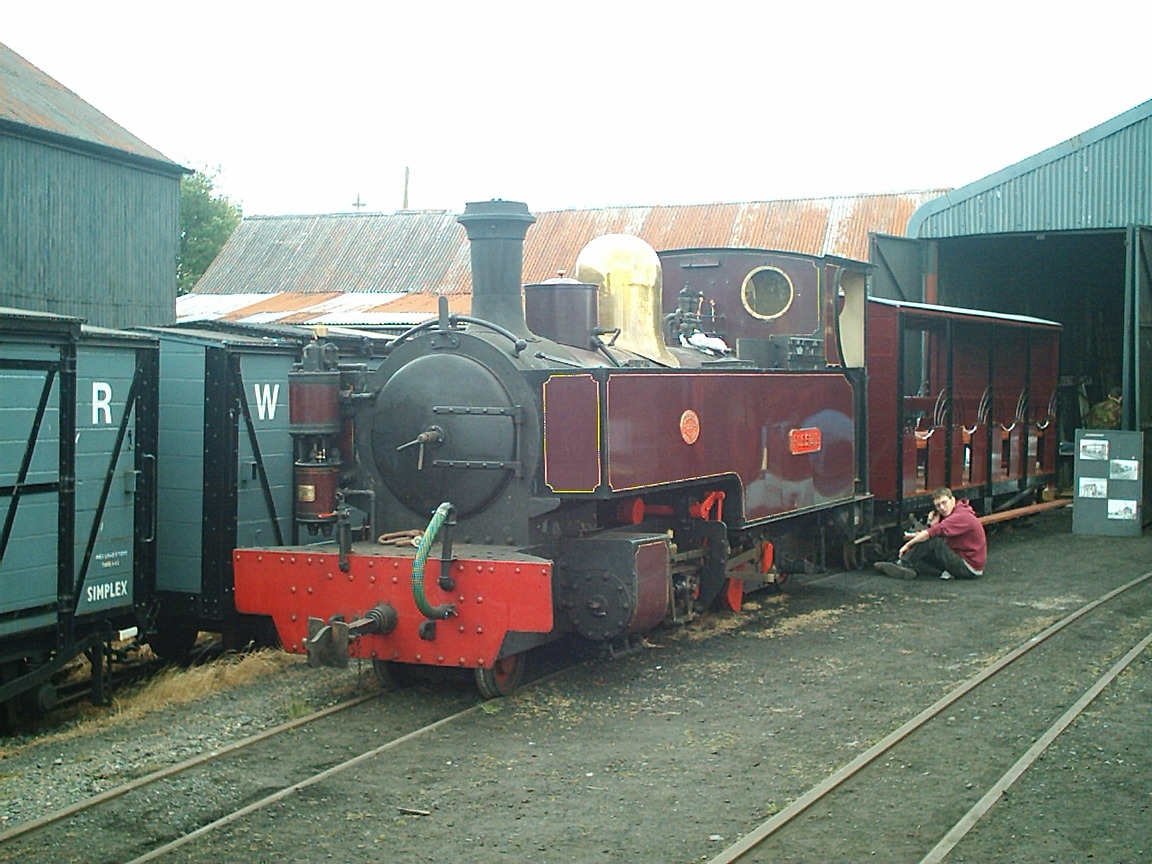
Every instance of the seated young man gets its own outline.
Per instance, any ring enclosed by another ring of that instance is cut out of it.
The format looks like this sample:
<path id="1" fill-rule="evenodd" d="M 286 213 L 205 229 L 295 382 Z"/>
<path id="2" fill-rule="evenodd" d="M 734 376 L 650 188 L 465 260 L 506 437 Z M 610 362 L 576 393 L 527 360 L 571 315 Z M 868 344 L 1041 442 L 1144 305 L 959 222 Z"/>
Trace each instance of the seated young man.
<path id="1" fill-rule="evenodd" d="M 986 534 L 983 527 L 967 499 L 956 500 L 950 488 L 940 487 L 932 492 L 934 510 L 928 517 L 928 528 L 916 532 L 910 536 L 901 548 L 897 562 L 877 562 L 876 568 L 887 575 L 898 578 L 914 579 L 919 576 L 949 578 L 977 578 L 983 574 L 987 552 Z"/>

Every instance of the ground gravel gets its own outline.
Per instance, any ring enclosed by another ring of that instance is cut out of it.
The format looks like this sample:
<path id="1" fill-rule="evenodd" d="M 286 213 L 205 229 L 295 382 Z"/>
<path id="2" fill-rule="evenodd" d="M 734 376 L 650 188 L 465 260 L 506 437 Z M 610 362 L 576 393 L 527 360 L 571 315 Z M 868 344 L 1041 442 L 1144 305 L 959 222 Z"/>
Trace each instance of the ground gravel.
<path id="1" fill-rule="evenodd" d="M 232 826 L 208 844 L 180 849 L 181 861 L 683 862 L 707 860 L 992 660 L 1083 604 L 1152 567 L 1152 539 L 1074 536 L 1066 509 L 994 532 L 987 575 L 978 581 L 895 580 L 867 572 L 816 574 L 798 581 L 793 594 L 757 596 L 740 615 L 716 615 L 683 629 L 651 633 L 643 651 L 612 661 L 584 661 L 572 672 L 481 711 L 361 771 L 344 774 Z M 952 855 L 955 862 L 1146 862 L 1152 859 L 1152 745 L 1146 721 L 1152 706 L 1152 661 L 1142 657 L 1051 749 Z M 17 822 L 377 686 L 370 669 L 314 670 L 295 660 L 273 676 L 71 738 L 66 724 L 9 741 L 0 754 L 0 826 Z M 932 774 L 931 760 L 971 762 L 973 787 L 934 791 L 923 800 L 876 803 L 897 828 L 876 835 L 835 809 L 823 816 L 831 846 L 812 852 L 784 848 L 761 861 L 918 861 L 938 814 L 964 811 L 999 766 L 981 764 L 959 733 L 954 749 L 908 757 L 894 769 L 913 778 Z M 1149 591 L 1100 621 L 1129 643 L 1150 628 Z M 1029 694 L 1017 691 L 986 694 L 984 703 L 946 719 L 965 732 Z M 1060 670 L 1112 663 L 1070 639 L 1053 663 Z M 367 749 L 387 734 L 370 714 L 342 731 Z M 1035 727 L 1045 728 L 1056 705 L 1037 705 Z M 989 744 L 1015 753 L 1014 736 Z M 427 682 L 404 699 L 429 699 Z M 205 787 L 190 794 L 222 795 L 227 791 Z M 1068 704 L 1077 690 L 1050 701 Z"/>
<path id="2" fill-rule="evenodd" d="M 14 736 L 0 740 L 0 831 L 59 809 L 165 767 L 208 753 L 287 721 L 379 687 L 369 667 L 357 670 L 309 669 L 304 658 L 289 658 L 287 663 L 270 664 L 267 674 L 242 685 L 235 685 L 191 702 L 177 702 L 137 717 L 129 709 L 139 687 L 117 695 L 113 707 L 60 712 Z M 226 657 L 211 662 L 227 664 L 241 662 L 241 658 Z"/>

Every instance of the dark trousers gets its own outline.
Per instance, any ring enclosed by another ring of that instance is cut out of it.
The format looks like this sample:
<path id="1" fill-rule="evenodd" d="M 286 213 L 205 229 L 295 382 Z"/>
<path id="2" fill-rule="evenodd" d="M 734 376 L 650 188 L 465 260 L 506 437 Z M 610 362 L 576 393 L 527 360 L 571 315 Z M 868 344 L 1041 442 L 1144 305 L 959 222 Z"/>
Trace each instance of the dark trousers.
<path id="1" fill-rule="evenodd" d="M 954 577 L 960 579 L 970 579 L 979 577 L 972 570 L 964 559 L 950 548 L 943 537 L 933 537 L 926 541 L 912 546 L 901 559 L 904 564 L 915 569 L 920 577 L 938 578 L 945 569 Z"/>

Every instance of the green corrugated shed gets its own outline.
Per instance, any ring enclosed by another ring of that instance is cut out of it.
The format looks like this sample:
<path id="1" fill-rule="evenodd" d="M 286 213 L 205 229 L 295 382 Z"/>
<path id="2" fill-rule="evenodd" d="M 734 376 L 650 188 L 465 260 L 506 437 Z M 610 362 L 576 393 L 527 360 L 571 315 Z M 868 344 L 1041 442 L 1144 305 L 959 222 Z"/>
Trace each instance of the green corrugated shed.
<path id="1" fill-rule="evenodd" d="M 923 204 L 911 217 L 906 233 L 908 237 L 935 238 L 993 234 L 1122 228 L 1135 224 L 1152 224 L 1152 99 L 1083 133 L 991 175 Z"/>
<path id="2" fill-rule="evenodd" d="M 186 170 L 143 142 L 4 45 L 0 45 L 0 260 L 0 305 L 86 318 L 91 324 L 114 328 L 171 323 L 175 318 L 175 263 L 179 239 L 180 178 Z"/>

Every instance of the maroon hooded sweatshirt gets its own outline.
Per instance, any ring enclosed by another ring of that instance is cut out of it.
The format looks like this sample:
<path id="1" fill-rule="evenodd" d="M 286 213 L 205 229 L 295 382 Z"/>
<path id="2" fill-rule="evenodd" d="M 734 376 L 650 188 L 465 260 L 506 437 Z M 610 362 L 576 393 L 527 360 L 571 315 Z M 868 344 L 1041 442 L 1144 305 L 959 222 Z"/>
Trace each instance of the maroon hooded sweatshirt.
<path id="1" fill-rule="evenodd" d="M 958 499 L 954 508 L 950 514 L 929 527 L 928 532 L 929 537 L 943 536 L 948 546 L 965 560 L 973 571 L 982 572 L 986 562 L 987 549 L 985 532 L 968 499 Z"/>

